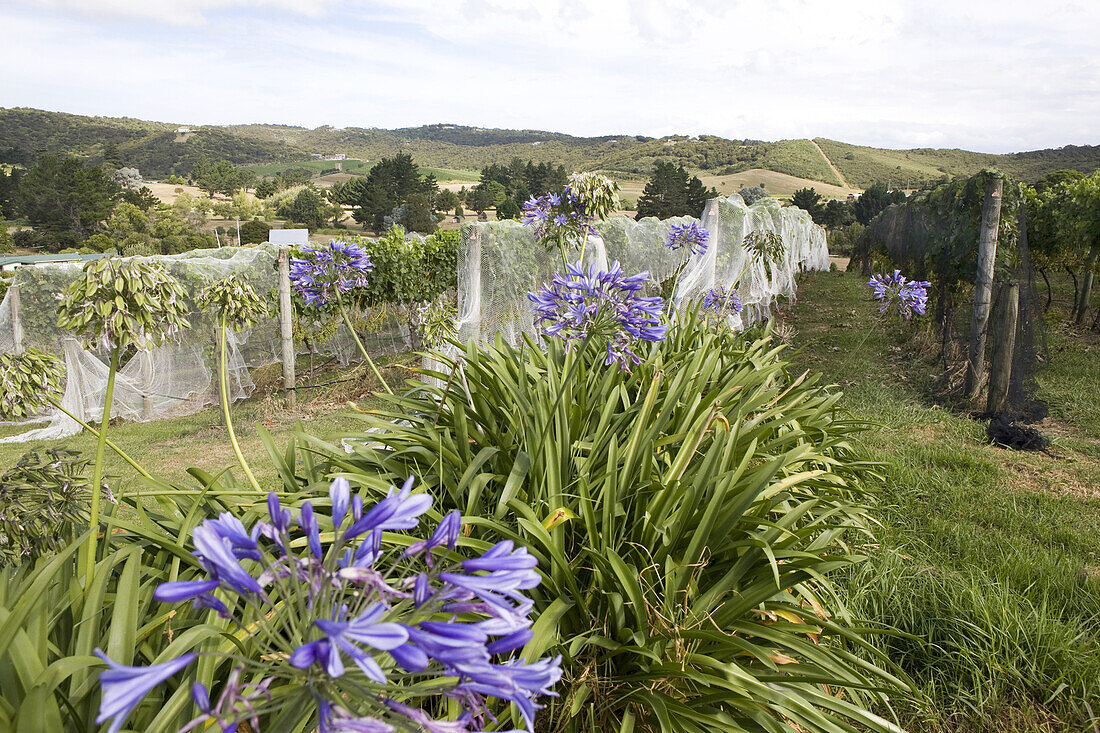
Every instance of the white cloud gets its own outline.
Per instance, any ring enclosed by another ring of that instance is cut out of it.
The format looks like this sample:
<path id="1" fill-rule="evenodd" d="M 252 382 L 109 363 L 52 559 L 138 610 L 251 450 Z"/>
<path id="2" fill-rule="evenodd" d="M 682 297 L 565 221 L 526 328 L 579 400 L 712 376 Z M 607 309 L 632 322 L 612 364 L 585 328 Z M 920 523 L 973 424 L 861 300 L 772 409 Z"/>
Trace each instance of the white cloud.
<path id="1" fill-rule="evenodd" d="M 997 2 L 946 2 L 776 0 L 770 3 L 721 0 L 544 0 L 538 3 L 521 0 L 376 0 L 365 2 L 278 0 L 192 0 L 186 9 L 165 0 L 89 0 L 51 0 L 47 10 L 26 5 L 0 11 L 8 42 L 0 48 L 0 106 L 24 105 L 95 114 L 120 114 L 185 122 L 273 122 L 391 127 L 441 122 L 557 130 L 587 135 L 697 133 L 764 139 L 821 136 L 874 145 L 966 147 L 994 152 L 1071 144 L 1100 144 L 1100 72 L 1095 39 L 1100 31 L 1100 4 Z"/>
<path id="2" fill-rule="evenodd" d="M 153 21 L 170 25 L 185 26 L 199 25 L 207 21 L 210 13 L 228 10 L 249 10 L 280 11 L 295 15 L 320 16 L 331 4 L 330 0 L 103 0 L 36 0 L 32 2 L 21 0 L 24 4 L 55 12 L 76 14 L 94 18 L 129 18 Z"/>

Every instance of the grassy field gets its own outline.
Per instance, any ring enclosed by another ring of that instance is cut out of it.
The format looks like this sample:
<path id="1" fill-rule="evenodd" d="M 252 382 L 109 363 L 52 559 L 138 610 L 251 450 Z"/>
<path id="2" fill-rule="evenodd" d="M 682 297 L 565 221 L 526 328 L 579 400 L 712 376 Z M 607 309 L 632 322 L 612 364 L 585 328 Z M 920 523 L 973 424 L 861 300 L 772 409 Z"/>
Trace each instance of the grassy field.
<path id="1" fill-rule="evenodd" d="M 854 416 L 878 425 L 864 436 L 868 455 L 884 463 L 879 515 L 884 525 L 876 545 L 868 548 L 872 561 L 850 579 L 854 610 L 873 621 L 913 634 L 916 638 L 884 637 L 882 645 L 914 678 L 932 704 L 915 704 L 909 712 L 909 728 L 922 731 L 963 730 L 1067 731 L 1090 730 L 1087 719 L 1100 713 L 1100 466 L 1100 338 L 1053 325 L 1050 331 L 1052 361 L 1039 377 L 1042 397 L 1050 404 L 1051 416 L 1037 427 L 1053 441 L 1048 452 L 1011 452 L 989 445 L 984 423 L 940 406 L 928 397 L 937 368 L 912 348 L 912 336 L 895 322 L 867 333 L 878 316 L 862 278 L 850 273 L 819 273 L 801 281 L 797 305 L 781 318 L 796 330 L 797 363 L 838 384 L 845 392 L 843 403 Z"/>

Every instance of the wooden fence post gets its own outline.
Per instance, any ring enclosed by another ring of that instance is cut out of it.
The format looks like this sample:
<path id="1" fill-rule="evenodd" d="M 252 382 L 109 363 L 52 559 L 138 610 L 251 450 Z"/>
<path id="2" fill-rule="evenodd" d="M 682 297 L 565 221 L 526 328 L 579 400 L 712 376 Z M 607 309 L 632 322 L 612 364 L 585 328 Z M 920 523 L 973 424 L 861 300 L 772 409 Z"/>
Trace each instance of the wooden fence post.
<path id="1" fill-rule="evenodd" d="M 988 323 L 991 305 L 992 286 L 1002 199 L 1003 177 L 991 177 L 986 183 L 982 214 L 975 290 L 968 359 L 964 389 L 967 395 L 972 398 L 976 397 L 981 388 L 985 373 L 985 349 Z"/>
<path id="2" fill-rule="evenodd" d="M 1015 282 L 1005 282 L 999 289 L 992 337 L 993 347 L 990 369 L 987 411 L 990 415 L 999 415 L 1003 413 L 1007 405 L 1011 379 L 1019 310 L 1020 285 Z"/>
<path id="3" fill-rule="evenodd" d="M 14 353 L 18 355 L 24 352 L 24 340 L 25 336 L 21 321 L 21 311 L 19 286 L 13 283 L 9 288 L 9 302 L 13 334 L 14 348 Z"/>
<path id="4" fill-rule="evenodd" d="M 286 407 L 291 410 L 296 408 L 296 399 L 295 352 L 293 340 L 293 317 L 291 301 L 289 270 L 289 250 L 285 246 L 280 248 L 278 258 L 278 269 L 279 277 L 278 284 L 280 335 L 281 341 L 281 357 Z"/>

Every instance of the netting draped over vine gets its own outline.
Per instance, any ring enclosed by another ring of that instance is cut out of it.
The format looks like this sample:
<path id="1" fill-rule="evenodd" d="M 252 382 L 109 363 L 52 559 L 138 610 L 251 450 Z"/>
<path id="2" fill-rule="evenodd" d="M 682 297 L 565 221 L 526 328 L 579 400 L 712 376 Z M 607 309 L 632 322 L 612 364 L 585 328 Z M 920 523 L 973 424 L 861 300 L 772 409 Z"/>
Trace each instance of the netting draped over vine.
<path id="1" fill-rule="evenodd" d="M 802 209 L 781 206 L 774 198 L 764 198 L 749 208 L 737 194 L 709 201 L 701 223 L 711 232 L 705 255 L 693 255 L 684 249 L 672 250 L 665 246 L 671 227 L 697 221 L 691 217 L 633 220 L 619 215 L 596 225 L 598 236 L 589 237 L 585 252 L 586 264 L 605 265 L 618 260 L 626 273 L 649 272 L 656 286 L 681 272 L 674 296 L 678 303 L 699 300 L 714 286 L 736 286 L 747 308 L 734 326 L 750 325 L 768 316 L 777 296 L 794 297 L 796 273 L 801 270 L 828 270 L 829 262 L 825 233 Z M 560 253 L 537 243 L 530 229 L 515 221 L 473 223 L 464 226 L 459 256 L 459 339 L 490 341 L 499 334 L 507 343 L 518 344 L 524 334 L 535 336 L 534 318 L 527 295 L 563 268 Z M 773 263 L 763 262 L 746 252 L 742 240 L 751 232 L 774 232 L 784 245 L 782 255 Z"/>
<path id="2" fill-rule="evenodd" d="M 563 270 L 561 255 L 556 246 L 550 250 L 536 242 L 531 229 L 513 220 L 471 224 L 463 226 L 458 265 L 458 328 L 461 341 L 472 339 L 491 341 L 499 334 L 506 342 L 517 345 L 525 334 L 535 337 L 536 332 L 527 293 L 536 290 L 539 285 L 550 281 L 554 273 Z M 594 264 L 603 270 L 609 265 L 604 242 L 598 237 L 589 237 L 584 252 L 585 266 Z M 568 256 L 575 262 L 580 256 L 580 246 L 574 246 Z"/>
<path id="3" fill-rule="evenodd" d="M 192 414 L 217 401 L 215 327 L 213 315 L 202 313 L 192 302 L 205 284 L 234 274 L 248 282 L 271 304 L 269 315 L 244 332 L 227 334 L 228 388 L 233 401 L 250 395 L 255 387 L 249 370 L 280 361 L 280 335 L 275 294 L 278 286 L 277 247 L 271 245 L 256 247 L 229 247 L 139 259 L 163 264 L 189 295 L 191 328 L 181 332 L 178 339 L 151 350 L 126 353 L 116 379 L 111 415 L 140 422 Z M 18 289 L 22 346 L 42 349 L 64 357 L 66 378 L 62 407 L 88 423 L 101 418 L 108 374 L 109 354 L 101 349 L 88 350 L 83 342 L 57 326 L 57 296 L 81 274 L 81 263 L 58 263 L 19 268 L 11 286 Z M 366 342 L 372 353 L 390 353 L 409 349 L 408 330 L 390 311 L 381 309 L 373 316 Z M 60 411 L 40 417 L 50 423 L 44 427 L 5 438 L 0 443 L 58 439 L 79 432 L 80 425 Z M 358 358 L 357 348 L 343 325 L 328 342 L 311 345 L 317 351 L 330 355 L 345 363 Z M 12 309 L 12 293 L 10 289 L 0 306 L 0 351 L 11 354 L 16 348 Z"/>
<path id="4" fill-rule="evenodd" d="M 711 234 L 706 251 L 690 258 L 677 284 L 674 297 L 678 305 L 699 300 L 710 290 L 717 287 L 736 288 L 744 308 L 739 317 L 733 317 L 735 328 L 752 325 L 768 318 L 776 299 L 781 296 L 795 297 L 795 277 L 799 271 L 830 269 L 825 229 L 813 223 L 808 213 L 798 207 L 781 207 L 776 199 L 767 196 L 748 207 L 739 194 L 708 200 L 701 222 Z M 783 244 L 782 252 L 773 263 L 754 255 L 744 246 L 745 238 L 754 233 L 775 233 Z"/>

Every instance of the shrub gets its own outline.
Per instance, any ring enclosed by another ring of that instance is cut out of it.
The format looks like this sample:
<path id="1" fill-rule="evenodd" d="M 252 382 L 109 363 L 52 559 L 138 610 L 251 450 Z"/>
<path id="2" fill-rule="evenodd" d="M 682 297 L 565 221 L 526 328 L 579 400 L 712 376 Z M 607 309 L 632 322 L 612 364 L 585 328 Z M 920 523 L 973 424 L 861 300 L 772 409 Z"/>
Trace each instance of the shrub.
<path id="1" fill-rule="evenodd" d="M 242 223 L 240 227 L 241 244 L 256 244 L 268 241 L 270 231 L 272 227 L 264 221 L 253 220 Z"/>
<path id="2" fill-rule="evenodd" d="M 888 722 L 866 711 L 874 705 L 889 710 L 884 690 L 899 691 L 906 685 L 889 673 L 854 656 L 850 646 L 875 659 L 862 631 L 851 624 L 829 574 L 859 560 L 844 541 L 852 531 L 865 531 L 867 506 L 849 441 L 858 427 L 836 413 L 837 398 L 804 377 L 793 378 L 767 338 L 747 343 L 734 334 L 713 332 L 689 315 L 630 372 L 605 367 L 602 345 L 568 351 L 556 340 L 544 351 L 530 341 L 519 347 L 470 345 L 455 359 L 438 356 L 448 369 L 462 362 L 460 373 L 432 373 L 441 384 L 387 399 L 393 407 L 361 416 L 367 430 L 356 438 L 352 455 L 332 445 L 330 470 L 354 477 L 417 475 L 442 502 L 468 515 L 475 539 L 507 538 L 526 544 L 544 569 L 545 581 L 533 597 L 543 618 L 525 654 L 537 656 L 549 648 L 563 655 L 568 692 L 543 715 L 544 730 L 632 729 L 672 731 L 850 729 L 893 730 Z"/>

